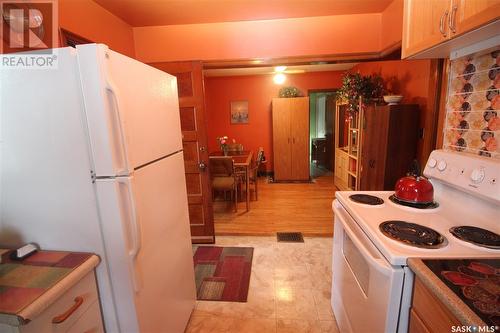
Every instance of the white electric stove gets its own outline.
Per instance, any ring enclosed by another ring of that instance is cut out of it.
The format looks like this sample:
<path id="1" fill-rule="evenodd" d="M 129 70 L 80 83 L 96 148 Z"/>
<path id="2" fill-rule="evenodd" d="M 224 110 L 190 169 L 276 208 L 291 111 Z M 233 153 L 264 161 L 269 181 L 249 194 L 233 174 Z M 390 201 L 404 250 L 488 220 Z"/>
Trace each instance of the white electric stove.
<path id="1" fill-rule="evenodd" d="M 435 204 L 427 208 L 417 208 L 404 206 L 391 200 L 394 191 L 338 191 L 332 205 L 335 216 L 333 262 L 332 305 L 341 332 L 407 332 L 413 282 L 413 274 L 407 266 L 407 259 L 412 257 L 421 258 L 500 258 L 498 239 L 500 230 L 500 161 L 488 158 L 459 153 L 436 150 L 431 155 L 423 173 L 433 183 Z M 474 229 L 472 241 L 480 241 L 480 245 L 459 239 L 451 232 L 452 227 L 462 227 L 459 231 Z M 423 236 L 422 240 L 414 239 L 416 235 Z"/>

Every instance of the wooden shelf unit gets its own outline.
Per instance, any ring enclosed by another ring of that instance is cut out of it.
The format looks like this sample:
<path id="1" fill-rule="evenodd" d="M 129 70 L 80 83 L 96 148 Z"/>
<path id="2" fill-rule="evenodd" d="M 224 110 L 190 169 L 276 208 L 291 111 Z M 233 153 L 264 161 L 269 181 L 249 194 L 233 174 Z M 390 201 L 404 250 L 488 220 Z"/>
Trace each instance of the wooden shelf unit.
<path id="1" fill-rule="evenodd" d="M 405 175 L 413 160 L 416 156 L 419 122 L 419 110 L 417 105 L 369 105 L 359 110 L 356 114 L 349 116 L 346 104 L 339 102 L 336 108 L 335 158 L 334 183 L 341 190 L 393 190 L 396 180 Z"/>
<path id="2" fill-rule="evenodd" d="M 347 104 L 343 102 L 338 102 L 336 107 L 335 134 L 335 159 L 334 182 L 337 187 L 341 190 L 357 190 L 359 187 L 359 160 L 361 133 L 360 128 L 363 111 L 361 110 L 356 114 L 350 116 L 347 110 Z"/>

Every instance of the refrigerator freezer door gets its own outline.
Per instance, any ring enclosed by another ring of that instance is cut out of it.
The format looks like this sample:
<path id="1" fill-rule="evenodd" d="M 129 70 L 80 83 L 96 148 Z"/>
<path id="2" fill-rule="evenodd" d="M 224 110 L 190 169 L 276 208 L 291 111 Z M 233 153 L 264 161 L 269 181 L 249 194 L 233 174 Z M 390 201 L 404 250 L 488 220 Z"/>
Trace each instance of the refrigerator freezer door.
<path id="1" fill-rule="evenodd" d="M 57 50 L 58 68 L 51 70 L 19 70 L 1 69 L 1 86 L 0 109 L 2 144 L 0 199 L 0 244 L 18 246 L 28 242 L 38 243 L 42 249 L 93 252 L 98 254 L 102 260 L 97 269 L 97 279 L 107 332 L 119 331 L 115 312 L 108 268 L 109 258 L 105 253 L 94 189 L 90 172 L 91 168 L 79 76 L 75 49 L 70 47 Z"/>
<path id="2" fill-rule="evenodd" d="M 196 297 L 192 251 L 189 227 L 187 198 L 184 171 L 183 153 L 180 152 L 135 171 L 132 181 L 134 195 L 136 203 L 137 221 L 140 229 L 138 233 L 141 240 L 138 253 L 134 261 L 137 290 L 135 297 L 141 332 L 159 332 L 180 333 L 184 331 L 195 304 Z M 133 222 L 130 227 L 132 231 L 130 239 L 134 239 Z M 134 249 L 133 240 L 128 249 Z"/>
<path id="3" fill-rule="evenodd" d="M 152 67 L 110 50 L 103 44 L 77 45 L 78 59 L 90 137 L 94 167 L 97 176 L 129 175 L 134 169 L 182 149 L 176 78 Z"/>

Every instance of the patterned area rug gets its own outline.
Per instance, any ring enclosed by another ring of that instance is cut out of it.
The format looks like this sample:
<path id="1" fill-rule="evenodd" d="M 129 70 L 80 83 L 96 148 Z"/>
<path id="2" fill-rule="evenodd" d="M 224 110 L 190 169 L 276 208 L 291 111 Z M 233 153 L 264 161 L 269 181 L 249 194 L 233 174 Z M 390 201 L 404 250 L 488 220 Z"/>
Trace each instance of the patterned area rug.
<path id="1" fill-rule="evenodd" d="M 253 255 L 253 247 L 230 247 L 198 246 L 194 254 L 194 266 L 198 300 L 246 302 L 248 293 Z"/>

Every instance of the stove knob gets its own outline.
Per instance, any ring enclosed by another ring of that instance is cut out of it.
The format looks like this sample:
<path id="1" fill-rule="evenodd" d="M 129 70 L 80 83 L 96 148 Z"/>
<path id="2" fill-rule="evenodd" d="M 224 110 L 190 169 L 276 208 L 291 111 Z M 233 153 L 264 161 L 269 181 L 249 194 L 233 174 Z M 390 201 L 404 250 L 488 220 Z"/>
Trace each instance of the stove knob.
<path id="1" fill-rule="evenodd" d="M 437 163 L 436 159 L 432 158 L 431 157 L 428 161 L 427 165 L 431 168 L 432 168 L 436 167 Z"/>
<path id="2" fill-rule="evenodd" d="M 446 169 L 447 165 L 447 164 L 444 160 L 440 160 L 437 166 L 437 167 L 439 171 L 444 171 Z"/>
<path id="3" fill-rule="evenodd" d="M 483 169 L 474 169 L 472 172 L 470 177 L 473 183 L 478 183 L 482 182 L 485 176 L 485 173 Z"/>

